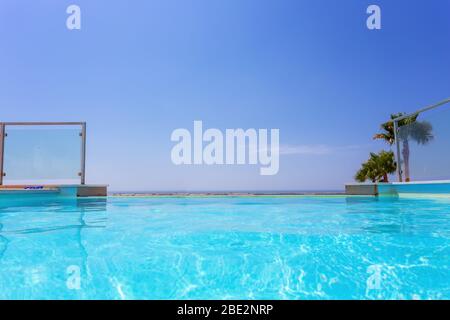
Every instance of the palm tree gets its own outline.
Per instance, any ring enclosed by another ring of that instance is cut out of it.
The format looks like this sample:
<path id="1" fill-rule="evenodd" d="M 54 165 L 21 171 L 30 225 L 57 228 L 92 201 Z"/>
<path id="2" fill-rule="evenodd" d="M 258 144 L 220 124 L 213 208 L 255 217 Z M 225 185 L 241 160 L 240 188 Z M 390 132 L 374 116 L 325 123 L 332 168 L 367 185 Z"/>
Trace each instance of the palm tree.
<path id="1" fill-rule="evenodd" d="M 393 145 L 395 141 L 394 124 L 393 119 L 397 118 L 403 115 L 403 113 L 400 113 L 396 114 L 391 114 L 391 120 L 380 125 L 383 132 L 375 134 L 373 138 L 376 139 L 380 139 L 386 141 L 389 145 Z"/>
<path id="2" fill-rule="evenodd" d="M 402 152 L 405 174 L 405 181 L 410 182 L 410 174 L 409 161 L 410 153 L 409 140 L 411 139 L 419 144 L 426 144 L 433 139 L 432 126 L 428 121 L 417 121 L 418 114 L 399 120 L 398 123 L 398 128 L 402 128 L 398 132 L 398 137 L 402 144 Z M 374 139 L 381 139 L 385 141 L 391 146 L 395 141 L 394 124 L 393 119 L 403 116 L 403 113 L 391 114 L 391 120 L 381 125 L 383 132 L 374 135 Z"/>
<path id="3" fill-rule="evenodd" d="M 397 167 L 396 163 L 394 159 L 394 153 L 391 151 L 382 151 L 379 153 L 370 153 L 370 158 L 364 163 L 362 165 L 361 169 L 356 173 L 355 179 L 360 182 L 365 182 L 366 180 L 370 180 L 375 183 L 376 182 L 388 182 L 388 174 L 394 173 Z"/>
<path id="4" fill-rule="evenodd" d="M 367 180 L 369 180 L 373 182 L 376 182 L 376 175 L 374 171 L 372 166 L 367 162 L 365 162 L 364 164 L 363 162 L 361 169 L 357 172 L 355 176 L 355 180 L 359 182 L 364 182 Z"/>

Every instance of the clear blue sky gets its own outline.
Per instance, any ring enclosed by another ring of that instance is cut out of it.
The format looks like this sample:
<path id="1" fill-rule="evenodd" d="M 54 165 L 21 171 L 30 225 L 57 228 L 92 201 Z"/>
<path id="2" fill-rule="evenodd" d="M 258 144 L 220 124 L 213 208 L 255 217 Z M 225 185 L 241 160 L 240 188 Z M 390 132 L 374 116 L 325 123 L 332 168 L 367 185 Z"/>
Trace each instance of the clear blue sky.
<path id="1" fill-rule="evenodd" d="M 112 190 L 295 190 L 342 189 L 344 183 L 352 180 L 354 173 L 370 151 L 378 151 L 386 147 L 383 143 L 372 141 L 372 136 L 390 113 L 402 111 L 408 112 L 448 97 L 450 92 L 450 4 L 448 0 L 416 1 L 388 1 L 262 0 L 130 1 L 80 0 L 38 1 L 2 0 L 0 4 L 0 121 L 88 121 L 88 148 L 87 183 L 110 183 Z M 280 144 L 293 152 L 281 155 L 279 173 L 274 176 L 259 176 L 259 166 L 174 166 L 170 159 L 170 133 L 177 128 L 192 128 L 193 120 L 202 120 L 206 128 L 280 128 Z M 382 31 L 369 31 L 366 27 L 366 9 L 369 4 L 378 4 L 382 10 Z M 80 5 L 82 14 L 82 30 L 70 32 L 66 27 L 66 7 L 71 4 Z"/>

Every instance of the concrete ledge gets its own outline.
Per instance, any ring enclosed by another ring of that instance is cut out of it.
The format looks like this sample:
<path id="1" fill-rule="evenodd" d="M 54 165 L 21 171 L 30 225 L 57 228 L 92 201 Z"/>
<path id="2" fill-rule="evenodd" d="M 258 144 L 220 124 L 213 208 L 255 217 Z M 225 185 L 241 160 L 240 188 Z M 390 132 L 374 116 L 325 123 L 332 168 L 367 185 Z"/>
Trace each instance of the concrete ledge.
<path id="1" fill-rule="evenodd" d="M 440 181 L 425 181 L 403 182 L 397 182 L 386 184 L 381 184 L 378 186 L 379 194 L 382 195 L 391 195 L 414 194 L 433 194 L 450 195 L 450 180 L 442 180 Z"/>
<path id="2" fill-rule="evenodd" d="M 347 184 L 345 187 L 345 193 L 348 195 L 369 195 L 374 196 L 378 195 L 378 188 L 377 184 L 373 183 L 362 183 L 360 184 Z"/>
<path id="3" fill-rule="evenodd" d="M 105 185 L 79 185 L 81 186 L 77 186 L 77 196 L 80 197 L 92 197 L 107 196 L 107 186 Z"/>
<path id="4" fill-rule="evenodd" d="M 0 195 L 5 195 L 12 194 L 20 196 L 30 194 L 55 194 L 56 196 L 69 197 L 100 197 L 107 196 L 107 185 L 10 185 L 6 186 L 2 185 L 4 186 L 0 186 Z"/>
<path id="5" fill-rule="evenodd" d="M 351 184 L 347 184 L 345 187 L 347 195 L 371 195 L 390 196 L 415 195 L 445 195 L 450 196 L 450 180 L 442 180 L 440 181 L 426 181 L 404 182 L 382 183 L 371 183 Z"/>

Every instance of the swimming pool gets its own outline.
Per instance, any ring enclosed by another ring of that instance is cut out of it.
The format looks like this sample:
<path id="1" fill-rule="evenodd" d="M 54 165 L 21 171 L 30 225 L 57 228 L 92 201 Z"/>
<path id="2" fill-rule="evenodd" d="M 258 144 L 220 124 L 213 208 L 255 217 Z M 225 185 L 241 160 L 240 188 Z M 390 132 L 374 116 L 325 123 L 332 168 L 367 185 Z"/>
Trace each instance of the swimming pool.
<path id="1" fill-rule="evenodd" d="M 450 198 L 387 198 L 330 196 L 262 197 L 159 197 L 137 198 L 116 197 L 84 199 L 42 198 L 19 199 L 2 196 L 0 200 L 0 299 L 301 299 L 450 299 Z"/>

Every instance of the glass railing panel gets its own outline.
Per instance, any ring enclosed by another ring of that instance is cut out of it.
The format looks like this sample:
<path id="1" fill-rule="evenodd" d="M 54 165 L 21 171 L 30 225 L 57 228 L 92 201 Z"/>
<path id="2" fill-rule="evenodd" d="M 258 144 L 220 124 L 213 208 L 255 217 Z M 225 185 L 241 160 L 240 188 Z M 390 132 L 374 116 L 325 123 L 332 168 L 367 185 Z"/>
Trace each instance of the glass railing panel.
<path id="1" fill-rule="evenodd" d="M 81 161 L 81 147 L 82 143 L 81 130 L 81 126 L 25 126 L 7 125 L 5 128 L 6 135 L 4 149 L 4 173 L 3 184 L 21 184 L 80 183 Z"/>
<path id="2" fill-rule="evenodd" d="M 403 181 L 450 180 L 450 105 L 448 104 L 438 108 L 421 113 L 415 117 L 408 118 L 399 122 L 399 126 L 398 134 Z"/>

